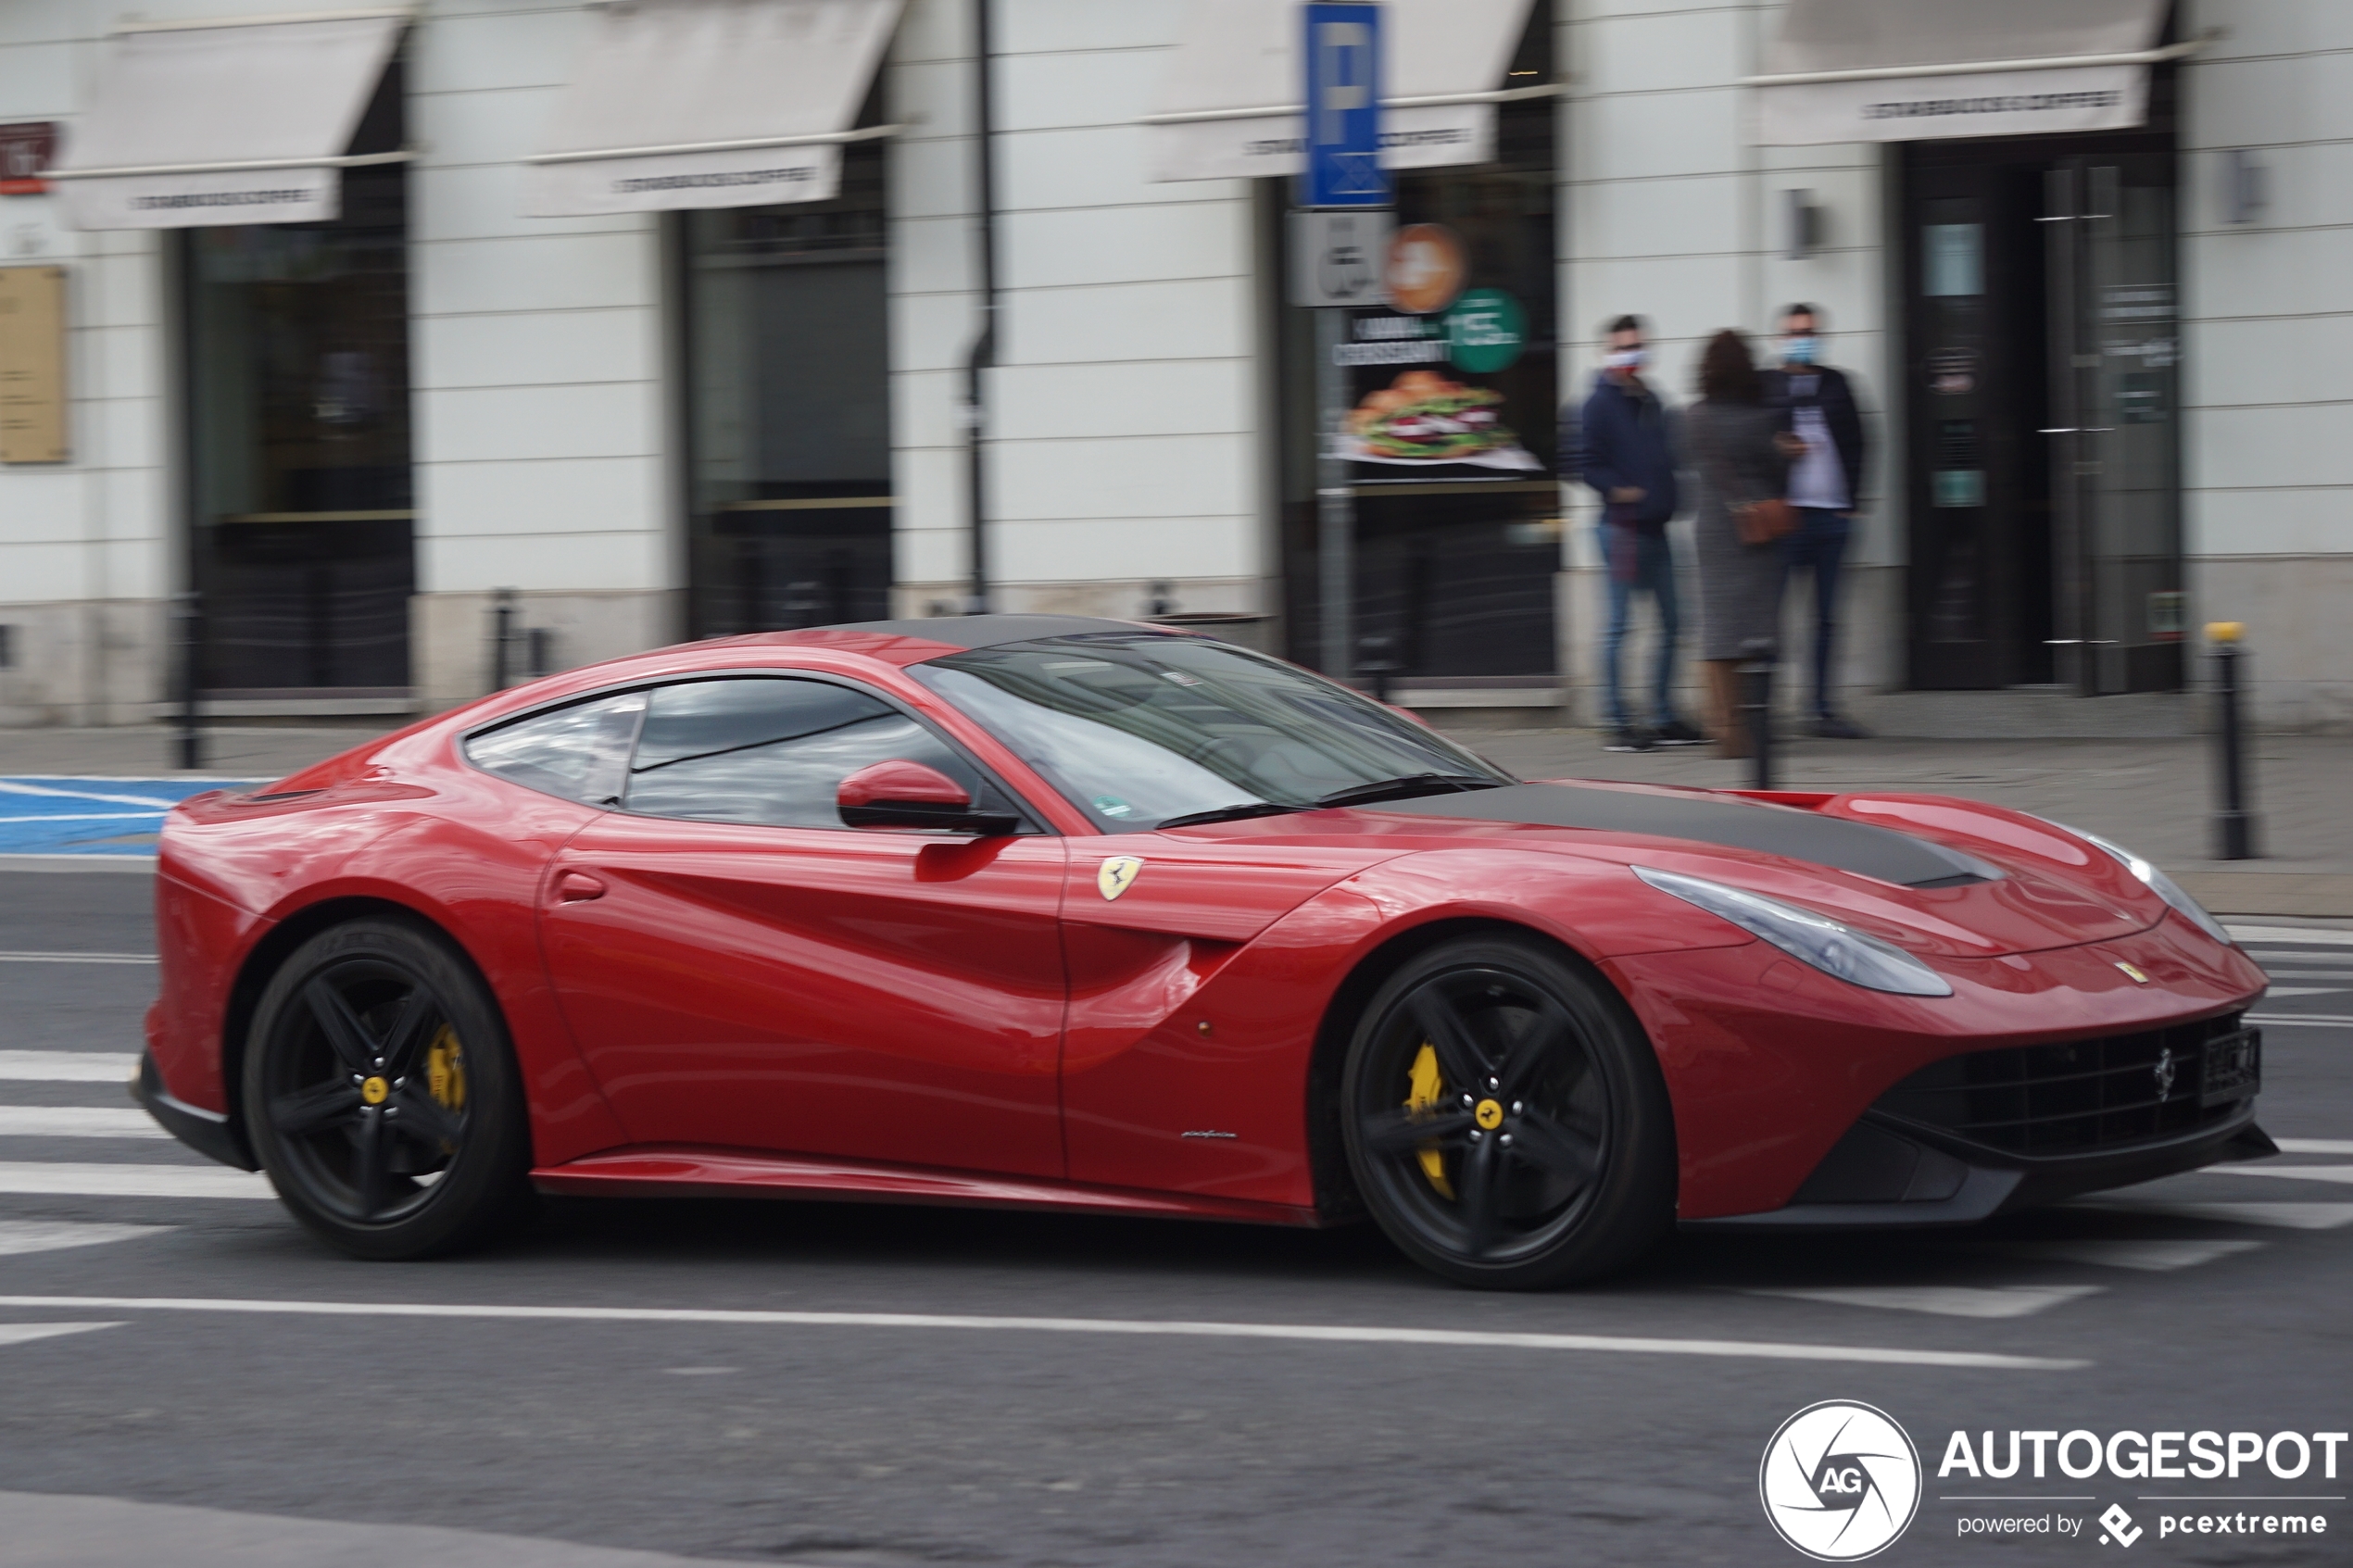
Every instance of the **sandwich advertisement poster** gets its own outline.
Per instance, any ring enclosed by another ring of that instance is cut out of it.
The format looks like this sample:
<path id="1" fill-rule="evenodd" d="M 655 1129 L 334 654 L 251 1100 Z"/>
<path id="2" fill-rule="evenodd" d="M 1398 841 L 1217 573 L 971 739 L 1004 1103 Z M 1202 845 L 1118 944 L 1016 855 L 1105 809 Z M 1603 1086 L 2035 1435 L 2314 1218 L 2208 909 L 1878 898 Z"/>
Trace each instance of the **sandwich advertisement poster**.
<path id="1" fill-rule="evenodd" d="M 1353 402 L 1332 434 L 1340 455 L 1359 466 L 1359 482 L 1517 478 L 1545 470 L 1524 445 L 1516 425 L 1531 418 L 1542 429 L 1548 410 L 1516 411 L 1491 380 L 1517 361 L 1527 344 L 1527 317 L 1516 298 L 1500 288 L 1466 286 L 1470 276 L 1466 250 L 1460 237 L 1443 225 L 1422 222 L 1397 231 L 1385 261 L 1389 306 L 1350 311 L 1349 338 L 1334 349 L 1337 363 L 1348 369 Z"/>

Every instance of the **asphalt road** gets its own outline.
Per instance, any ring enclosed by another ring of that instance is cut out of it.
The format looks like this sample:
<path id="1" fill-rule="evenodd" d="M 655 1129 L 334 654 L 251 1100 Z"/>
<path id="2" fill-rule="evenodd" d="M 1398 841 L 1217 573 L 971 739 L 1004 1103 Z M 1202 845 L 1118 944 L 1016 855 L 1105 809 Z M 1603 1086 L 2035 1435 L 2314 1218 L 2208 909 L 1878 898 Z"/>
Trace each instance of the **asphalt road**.
<path id="1" fill-rule="evenodd" d="M 2078 1562 L 2108 1552 L 2096 1515 L 2115 1502 L 2135 1517 L 2130 1557 L 2218 1564 L 2353 1562 L 2353 1445 L 2291 1481 L 2252 1465 L 2235 1483 L 1936 1475 L 1953 1430 L 2343 1432 L 2353 1412 L 2353 932 L 2250 944 L 2278 978 L 2266 1036 L 2265 1127 L 2310 1145 L 2244 1173 L 2196 1174 L 1954 1236 L 1755 1241 L 1687 1235 L 1650 1269 L 1601 1288 L 1528 1298 L 1459 1292 L 1406 1266 L 1374 1235 L 781 1203 L 556 1203 L 526 1241 L 493 1254 L 422 1265 L 361 1265 L 321 1252 L 264 1196 L 187 1196 L 189 1182 L 253 1190 L 126 1117 L 107 1063 L 133 1050 L 154 981 L 153 948 L 145 876 L 119 873 L 0 873 L 0 1564 L 408 1563 L 607 1567 L 658 1561 L 595 1548 L 774 1564 L 1796 1563 L 1758 1503 L 1759 1454 L 1787 1416 L 1820 1399 L 1866 1400 L 1902 1423 L 1929 1467 L 1917 1519 L 1878 1562 Z M 2159 1536 L 2167 1509 L 2323 1516 L 2326 1537 Z M 1961 1537 L 1964 1519 L 2084 1521 L 2077 1537 Z M 733 1322 L 656 1315 L 662 1311 L 768 1314 Z"/>

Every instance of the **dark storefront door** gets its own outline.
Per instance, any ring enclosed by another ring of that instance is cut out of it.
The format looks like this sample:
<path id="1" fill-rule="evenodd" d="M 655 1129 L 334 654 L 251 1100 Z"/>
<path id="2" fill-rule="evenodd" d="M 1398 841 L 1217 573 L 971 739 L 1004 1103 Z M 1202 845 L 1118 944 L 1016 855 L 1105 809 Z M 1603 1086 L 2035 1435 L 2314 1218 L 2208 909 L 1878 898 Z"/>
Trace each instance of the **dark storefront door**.
<path id="1" fill-rule="evenodd" d="M 2173 234 L 2171 135 L 2144 133 L 2114 138 L 1916 144 L 1906 149 L 1906 406 L 1909 412 L 1909 684 L 1924 690 L 2056 685 L 2087 695 L 2175 688 L 2181 677 Z"/>
<path id="2" fill-rule="evenodd" d="M 2051 450 L 2059 572 L 2054 619 L 2057 678 L 2085 695 L 2177 689 L 2183 681 L 2183 607 L 2178 472 L 2178 326 L 2173 250 L 2173 196 L 2170 158 L 2094 157 L 2067 160 L 2045 178 L 2054 337 Z"/>
<path id="3" fill-rule="evenodd" d="M 344 170 L 339 220 L 329 223 L 203 227 L 183 232 L 180 255 L 186 325 L 186 383 L 193 501 L 189 566 L 201 613 L 196 684 L 212 696 L 407 696 L 410 685 L 409 610 L 415 580 L 409 400 L 407 176 L 399 163 Z M 387 73 L 352 145 L 361 153 L 402 144 L 398 64 Z"/>
<path id="4" fill-rule="evenodd" d="M 892 493 L 883 151 L 872 141 L 845 149 L 839 195 L 832 201 L 686 212 L 678 220 L 685 309 L 690 485 L 690 621 L 696 636 L 787 629 L 887 618 L 892 573 Z"/>

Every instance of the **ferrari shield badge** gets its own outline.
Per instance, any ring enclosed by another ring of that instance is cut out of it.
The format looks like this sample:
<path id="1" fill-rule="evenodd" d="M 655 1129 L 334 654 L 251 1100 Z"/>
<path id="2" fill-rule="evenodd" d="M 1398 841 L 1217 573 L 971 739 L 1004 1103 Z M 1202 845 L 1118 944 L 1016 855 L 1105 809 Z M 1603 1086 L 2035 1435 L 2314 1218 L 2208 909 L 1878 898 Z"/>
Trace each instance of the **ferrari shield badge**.
<path id="1" fill-rule="evenodd" d="M 1097 882 L 1099 890 L 1105 900 L 1115 900 L 1132 884 L 1143 868 L 1144 860 L 1134 856 L 1115 856 L 1104 859 L 1099 869 Z"/>

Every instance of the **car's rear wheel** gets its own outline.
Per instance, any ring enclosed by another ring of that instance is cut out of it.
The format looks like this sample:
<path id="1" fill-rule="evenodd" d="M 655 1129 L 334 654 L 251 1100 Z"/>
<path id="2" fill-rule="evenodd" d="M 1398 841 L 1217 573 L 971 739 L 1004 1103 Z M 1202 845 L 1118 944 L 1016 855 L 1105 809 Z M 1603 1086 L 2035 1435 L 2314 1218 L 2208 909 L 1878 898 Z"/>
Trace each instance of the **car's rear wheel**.
<path id="1" fill-rule="evenodd" d="M 1665 1235 L 1673 1215 L 1674 1150 L 1669 1104 L 1653 1049 L 1620 999 L 1592 973 L 1539 940 L 1483 935 L 1446 942 L 1412 960 L 1378 990 L 1358 1024 L 1340 1085 L 1344 1137 L 1353 1176 L 1369 1210 L 1390 1240 L 1423 1266 L 1459 1283 L 1491 1288 L 1536 1288 L 1600 1276 L 1628 1263 Z"/>
<path id="2" fill-rule="evenodd" d="M 395 918 L 365 918 L 326 930 L 301 946 L 271 979 L 257 1008 L 245 1061 L 244 1105 L 251 1141 L 282 1199 L 306 1227 L 347 1254 L 379 1260 L 418 1258 L 477 1243 L 507 1226 L 528 1208 L 528 1131 L 520 1083 L 498 1010 L 484 984 L 446 941 L 421 925 Z"/>

